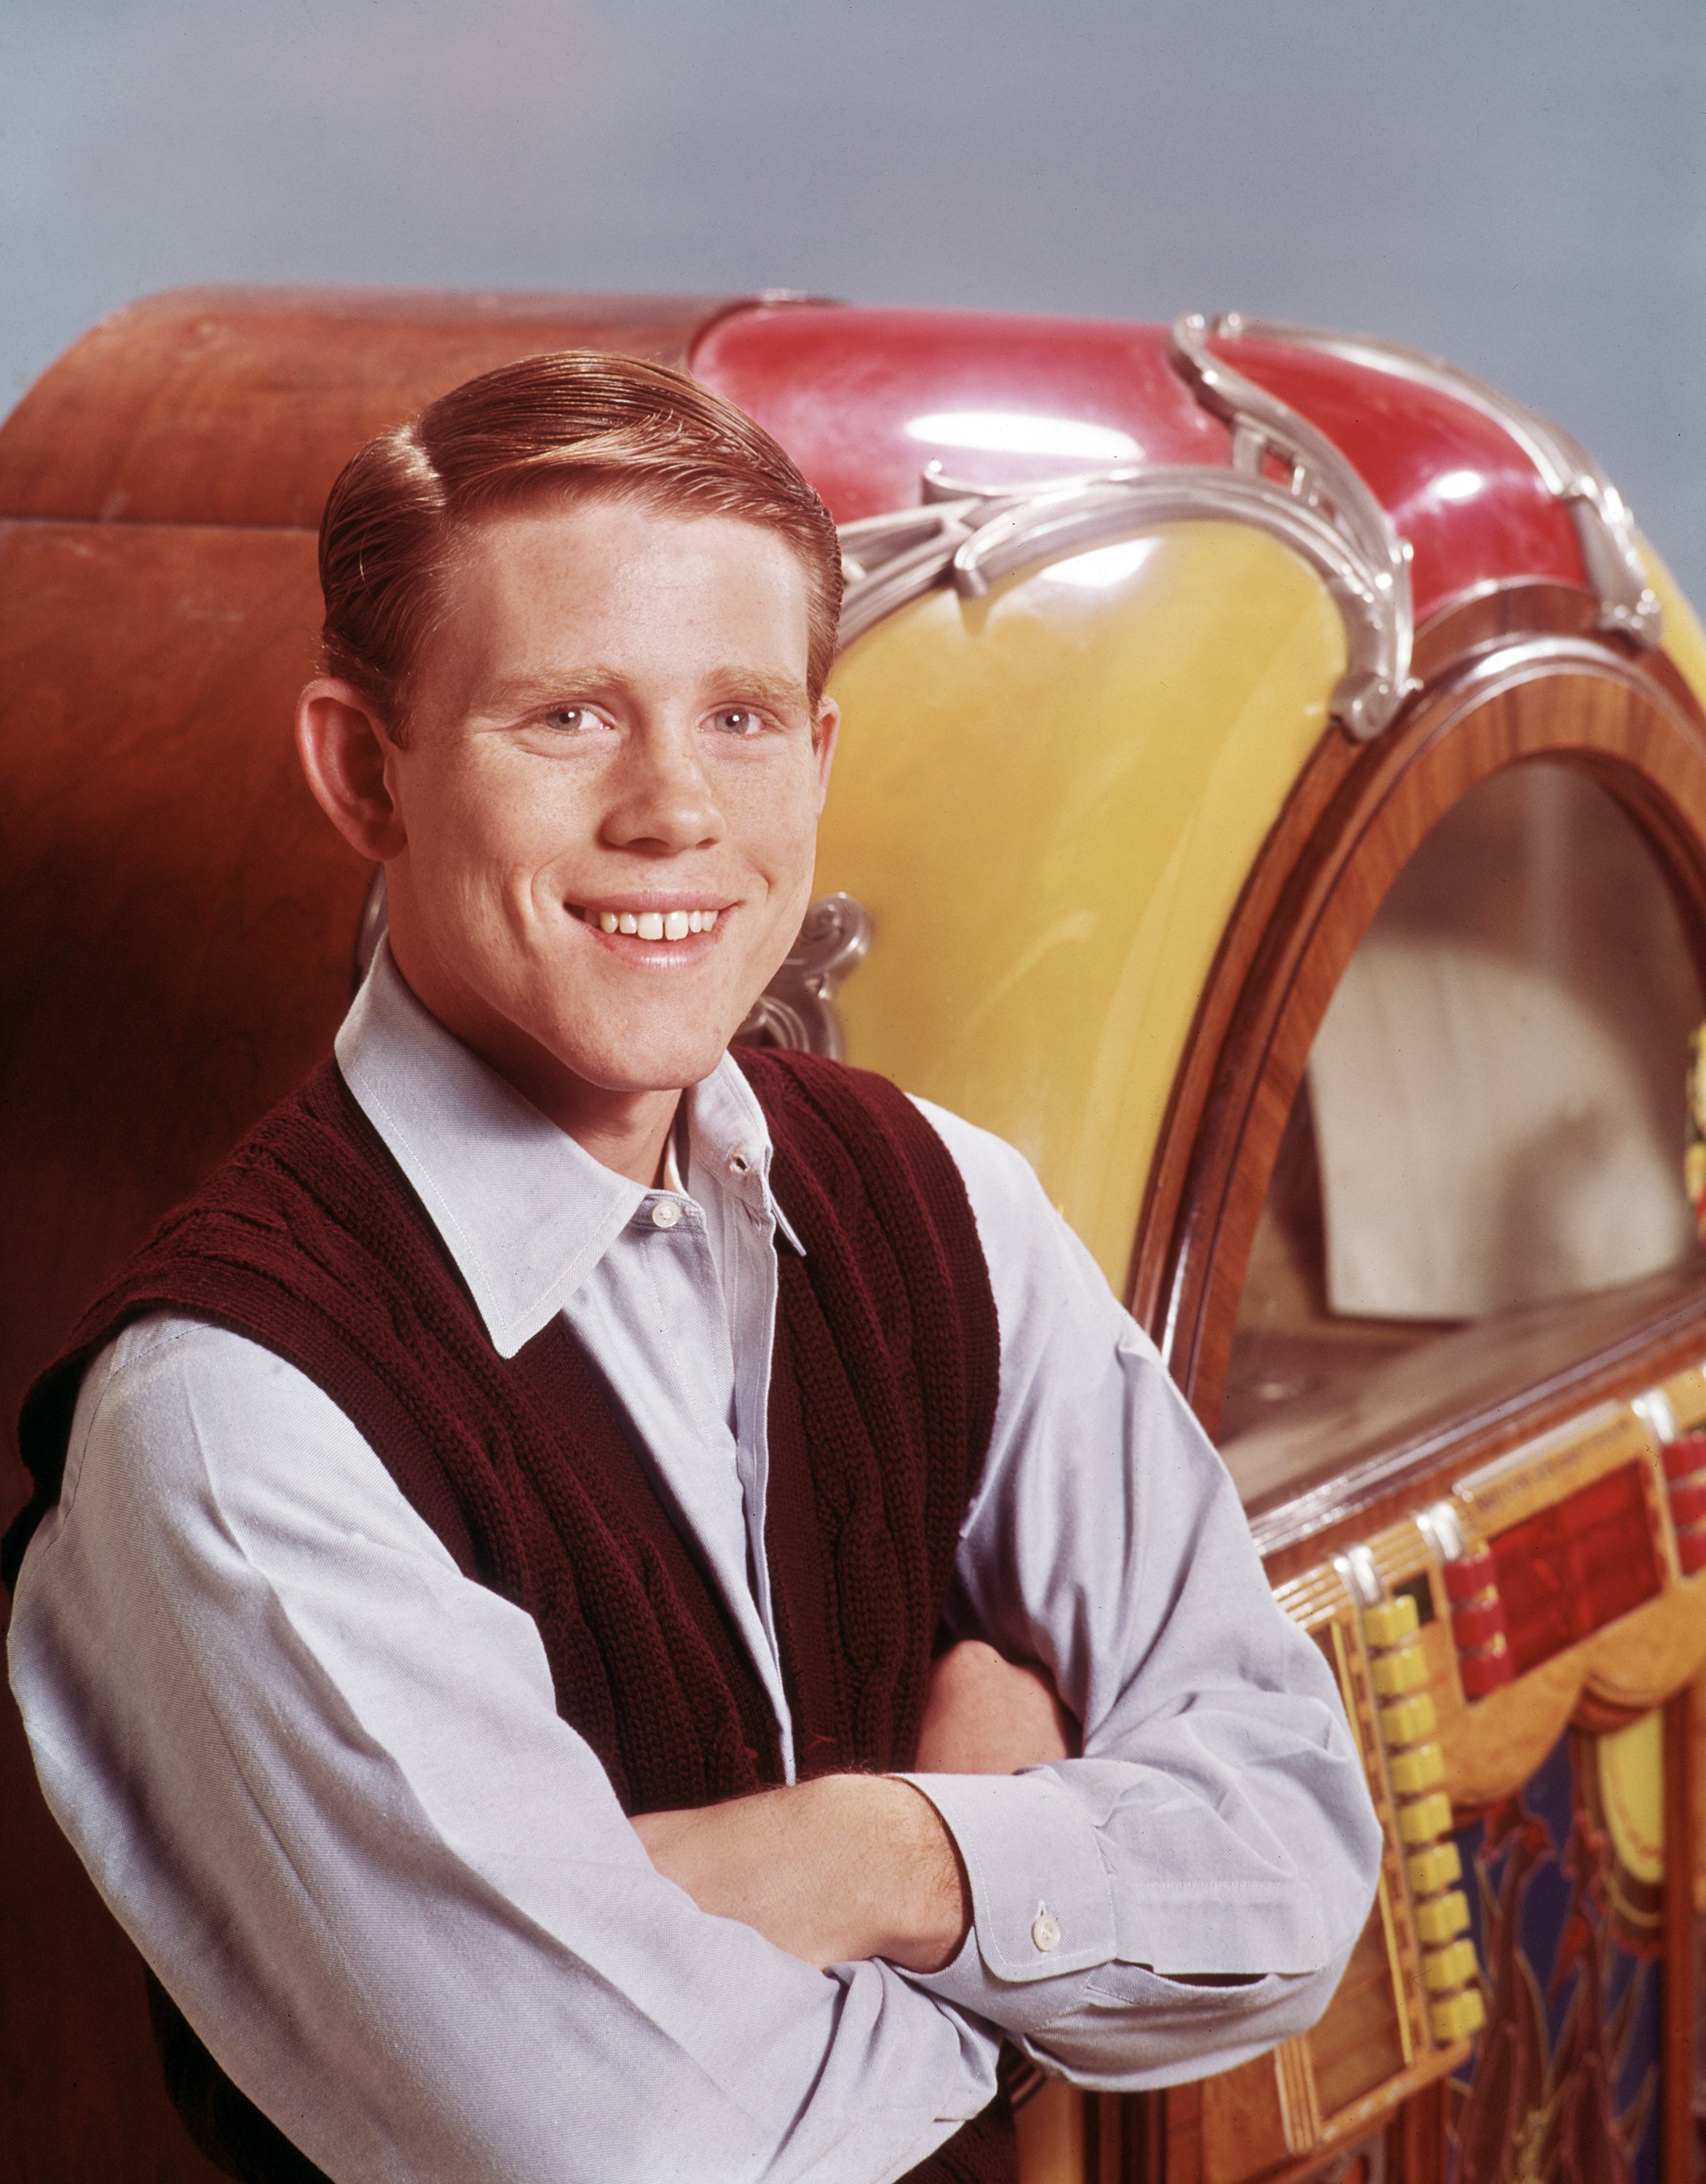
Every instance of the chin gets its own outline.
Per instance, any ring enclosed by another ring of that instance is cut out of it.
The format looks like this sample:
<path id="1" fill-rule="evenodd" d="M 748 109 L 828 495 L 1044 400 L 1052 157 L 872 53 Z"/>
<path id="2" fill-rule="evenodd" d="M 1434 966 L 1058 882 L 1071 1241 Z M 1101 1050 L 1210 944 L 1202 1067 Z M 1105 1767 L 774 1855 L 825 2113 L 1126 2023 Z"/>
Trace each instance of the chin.
<path id="1" fill-rule="evenodd" d="M 712 1072 L 728 1049 L 729 1034 L 719 1040 L 702 1034 L 686 1039 L 641 1039 L 603 1050 L 594 1055 L 565 1055 L 563 1058 L 577 1076 L 605 1090 L 620 1093 L 679 1090 L 700 1082 Z"/>

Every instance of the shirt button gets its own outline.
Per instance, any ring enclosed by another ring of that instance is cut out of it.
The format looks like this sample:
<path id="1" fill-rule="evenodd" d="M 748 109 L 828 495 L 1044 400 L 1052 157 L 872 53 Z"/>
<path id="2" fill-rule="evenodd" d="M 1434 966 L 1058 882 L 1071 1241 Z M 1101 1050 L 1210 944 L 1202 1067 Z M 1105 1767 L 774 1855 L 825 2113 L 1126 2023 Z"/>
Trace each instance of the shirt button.
<path id="1" fill-rule="evenodd" d="M 1062 1937 L 1062 1930 L 1058 1922 L 1045 1906 L 1040 1906 L 1039 1912 L 1031 1926 L 1030 1934 L 1034 1945 L 1039 1952 L 1045 1953 L 1053 1951 L 1058 1945 Z"/>
<path id="2" fill-rule="evenodd" d="M 658 1229 L 669 1230 L 678 1225 L 682 1218 L 682 1208 L 677 1201 L 669 1198 L 660 1198 L 654 1202 L 651 1210 L 651 1221 Z"/>

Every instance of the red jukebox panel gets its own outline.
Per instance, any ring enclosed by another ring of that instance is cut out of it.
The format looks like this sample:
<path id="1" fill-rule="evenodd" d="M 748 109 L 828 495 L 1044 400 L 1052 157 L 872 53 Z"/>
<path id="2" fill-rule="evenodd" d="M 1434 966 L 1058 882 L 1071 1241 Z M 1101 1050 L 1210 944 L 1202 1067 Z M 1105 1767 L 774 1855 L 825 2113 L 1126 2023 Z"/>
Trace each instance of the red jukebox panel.
<path id="1" fill-rule="evenodd" d="M 1496 1585 L 1514 1676 L 1536 1667 L 1655 1596 L 1661 1585 L 1661 1564 L 1650 1524 L 1647 1484 L 1639 1464 L 1629 1464 L 1490 1540 Z"/>

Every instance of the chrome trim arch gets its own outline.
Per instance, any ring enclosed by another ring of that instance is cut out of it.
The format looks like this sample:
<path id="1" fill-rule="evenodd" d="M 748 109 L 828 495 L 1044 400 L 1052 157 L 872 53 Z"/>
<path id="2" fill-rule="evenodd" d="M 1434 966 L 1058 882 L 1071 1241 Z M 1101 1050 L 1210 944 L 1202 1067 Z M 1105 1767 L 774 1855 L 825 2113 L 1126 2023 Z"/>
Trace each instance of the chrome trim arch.
<path id="1" fill-rule="evenodd" d="M 1356 711 L 1345 723 L 1358 738 L 1370 739 L 1387 726 L 1414 686 L 1410 671 L 1413 632 L 1408 547 L 1366 482 L 1333 442 L 1285 404 L 1212 354 L 1207 344 L 1229 322 L 1224 315 L 1211 325 L 1202 314 L 1188 314 L 1174 322 L 1169 340 L 1169 360 L 1199 403 L 1230 426 L 1234 473 L 1265 483 L 1264 464 L 1272 457 L 1288 469 L 1291 495 L 1331 525 L 1364 569 L 1378 630 L 1373 656 L 1361 664 L 1364 682 L 1355 696 Z"/>
<path id="2" fill-rule="evenodd" d="M 1663 624 L 1659 603 L 1647 583 L 1631 512 L 1615 487 L 1575 437 L 1502 391 L 1432 354 L 1374 337 L 1341 334 L 1305 326 L 1230 314 L 1218 316 L 1209 331 L 1214 338 L 1230 342 L 1246 337 L 1316 351 L 1421 385 L 1472 408 L 1500 426 L 1526 455 L 1554 498 L 1565 504 L 1575 529 L 1589 584 L 1600 599 L 1601 624 L 1648 649 L 1662 643 Z"/>
<path id="3" fill-rule="evenodd" d="M 1332 717 L 1358 740 L 1379 735 L 1410 690 L 1408 571 L 1399 554 L 1400 580 L 1323 505 L 1257 474 L 1202 467 L 1121 468 L 1013 489 L 973 490 L 926 474 L 926 505 L 849 524 L 841 532 L 847 582 L 839 640 L 844 647 L 904 604 L 946 580 L 967 600 L 983 597 L 997 579 L 1015 571 L 1167 521 L 1213 520 L 1246 523 L 1275 536 L 1318 572 L 1332 594 L 1345 625 L 1347 663 L 1329 704 Z"/>

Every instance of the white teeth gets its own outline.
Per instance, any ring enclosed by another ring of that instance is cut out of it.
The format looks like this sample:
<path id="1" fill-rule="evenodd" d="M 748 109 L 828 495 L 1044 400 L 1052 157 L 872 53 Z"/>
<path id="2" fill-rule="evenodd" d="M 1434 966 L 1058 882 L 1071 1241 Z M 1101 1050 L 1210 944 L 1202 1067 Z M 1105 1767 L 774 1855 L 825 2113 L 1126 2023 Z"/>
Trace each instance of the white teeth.
<path id="1" fill-rule="evenodd" d="M 639 912 L 605 911 L 584 912 L 588 922 L 594 922 L 605 933 L 620 933 L 651 940 L 677 941 L 714 928 L 720 913 L 716 908 L 702 910 Z"/>

